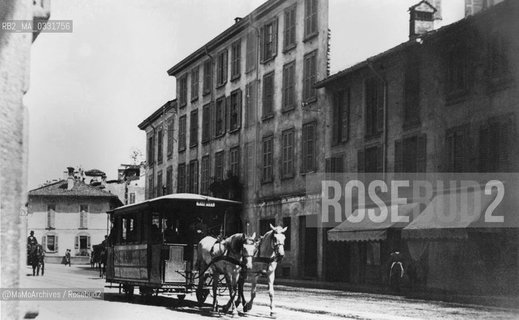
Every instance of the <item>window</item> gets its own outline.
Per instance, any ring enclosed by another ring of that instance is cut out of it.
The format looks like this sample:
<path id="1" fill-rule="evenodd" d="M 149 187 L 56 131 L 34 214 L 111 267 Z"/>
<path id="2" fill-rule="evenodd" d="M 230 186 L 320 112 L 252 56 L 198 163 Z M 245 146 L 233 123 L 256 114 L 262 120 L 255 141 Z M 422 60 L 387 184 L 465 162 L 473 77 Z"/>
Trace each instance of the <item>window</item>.
<path id="1" fill-rule="evenodd" d="M 224 151 L 220 151 L 215 154 L 215 177 L 216 181 L 223 181 L 224 175 Z"/>
<path id="2" fill-rule="evenodd" d="M 56 208 L 55 204 L 50 204 L 48 205 L 47 206 L 47 229 L 55 229 L 55 214 Z"/>
<path id="3" fill-rule="evenodd" d="M 273 117 L 274 109 L 274 72 L 270 72 L 263 77 L 263 120 L 268 118 Z"/>
<path id="4" fill-rule="evenodd" d="M 179 143 L 179 152 L 181 152 L 185 150 L 186 148 L 186 123 L 187 119 L 186 115 L 184 115 L 179 118 L 179 140 L 178 145 Z"/>
<path id="5" fill-rule="evenodd" d="M 417 125 L 420 123 L 420 73 L 419 58 L 416 53 L 414 54 L 409 54 L 406 62 L 404 78 L 404 127 L 409 127 Z"/>
<path id="6" fill-rule="evenodd" d="M 230 111 L 229 109 L 230 115 L 229 114 L 230 120 L 230 124 L 229 131 L 234 131 L 239 129 L 241 125 L 241 111 L 242 97 L 242 93 L 241 89 L 239 89 L 232 92 L 230 98 Z"/>
<path id="7" fill-rule="evenodd" d="M 48 253 L 49 252 L 58 252 L 58 235 L 52 234 L 46 234 L 48 235 L 44 235 L 42 239 L 42 245 Z"/>
<path id="8" fill-rule="evenodd" d="M 295 4 L 285 10 L 284 17 L 284 50 L 287 51 L 295 47 L 296 45 L 296 4 Z"/>
<path id="9" fill-rule="evenodd" d="M 465 47 L 465 45 L 458 45 L 447 52 L 447 72 L 446 91 L 448 99 L 455 99 L 468 93 L 470 74 L 469 75 L 470 63 L 470 56 L 468 51 Z"/>
<path id="10" fill-rule="evenodd" d="M 318 6 L 318 0 L 305 0 L 305 19 L 304 35 L 305 39 L 306 39 L 318 34 L 317 16 Z"/>
<path id="11" fill-rule="evenodd" d="M 305 173 L 311 172 L 316 170 L 316 122 L 308 123 L 303 125 L 302 132 L 302 172 Z"/>
<path id="12" fill-rule="evenodd" d="M 325 160 L 325 172 L 330 173 L 341 173 L 345 172 L 344 169 L 344 156 L 341 155 L 337 156 L 333 156 Z"/>
<path id="13" fill-rule="evenodd" d="M 155 194 L 154 178 L 154 174 L 155 173 L 151 172 L 148 178 L 148 199 L 150 199 L 154 198 Z"/>
<path id="14" fill-rule="evenodd" d="M 253 126 L 256 120 L 256 114 L 257 88 L 257 81 L 253 81 L 246 85 L 245 112 L 245 127 L 248 128 Z"/>
<path id="15" fill-rule="evenodd" d="M 211 105 L 213 104 L 207 104 L 203 106 L 202 125 L 202 143 L 205 143 L 210 141 L 211 137 Z"/>
<path id="16" fill-rule="evenodd" d="M 283 98 L 282 111 L 286 111 L 294 109 L 295 105 L 295 61 L 285 65 L 283 68 L 283 85 L 282 83 L 283 88 L 282 90 L 283 94 Z"/>
<path id="17" fill-rule="evenodd" d="M 163 175 L 162 170 L 159 170 L 157 173 L 157 184 L 156 189 L 157 187 L 156 194 L 157 196 L 161 196 L 164 195 L 163 190 Z"/>
<path id="18" fill-rule="evenodd" d="M 240 149 L 239 147 L 235 147 L 230 149 L 229 156 L 229 162 L 230 170 L 233 176 L 239 177 L 240 171 Z"/>
<path id="19" fill-rule="evenodd" d="M 282 168 L 281 177 L 284 178 L 290 178 L 294 176 L 294 129 L 290 129 L 282 132 L 282 163 L 281 170 Z"/>
<path id="20" fill-rule="evenodd" d="M 347 142 L 349 138 L 349 128 L 350 106 L 350 89 L 348 89 L 341 91 L 335 93 L 333 99 L 332 135 L 332 145 L 338 145 L 336 144 Z"/>
<path id="21" fill-rule="evenodd" d="M 273 59 L 277 55 L 278 29 L 278 22 L 277 17 L 263 26 L 260 31 L 261 37 L 261 59 L 262 63 L 268 62 Z"/>
<path id="22" fill-rule="evenodd" d="M 80 218 L 79 227 L 80 229 L 84 229 L 88 228 L 88 207 L 87 210 L 81 210 L 80 213 Z"/>
<path id="23" fill-rule="evenodd" d="M 193 68 L 191 72 L 191 101 L 194 101 L 198 99 L 199 91 L 199 68 L 198 66 L 194 68 Z"/>
<path id="24" fill-rule="evenodd" d="M 469 125 L 463 125 L 448 129 L 446 135 L 447 163 L 447 172 L 470 172 L 469 168 L 470 164 L 471 155 L 469 149 L 470 143 L 468 133 L 469 135 Z"/>
<path id="25" fill-rule="evenodd" d="M 212 87 L 212 76 L 213 78 L 212 71 L 212 64 L 211 60 L 208 60 L 204 62 L 203 68 L 204 72 L 203 89 L 203 95 L 207 95 L 207 94 L 211 93 Z"/>
<path id="26" fill-rule="evenodd" d="M 202 156 L 201 171 L 201 194 L 207 195 L 209 194 L 210 178 L 210 157 L 208 156 L 204 156 L 203 158 Z"/>
<path id="27" fill-rule="evenodd" d="M 162 127 L 160 130 L 159 128 L 157 139 L 157 160 L 158 164 L 162 164 L 163 160 L 163 132 Z"/>
<path id="28" fill-rule="evenodd" d="M 198 110 L 193 110 L 192 112 L 191 110 L 190 121 L 190 147 L 196 147 L 198 142 Z"/>
<path id="29" fill-rule="evenodd" d="M 76 241 L 75 248 L 80 250 L 79 255 L 84 255 L 84 252 L 90 249 L 91 244 L 90 243 L 90 236 L 88 235 L 79 235 L 76 237 Z"/>
<path id="30" fill-rule="evenodd" d="M 178 93 L 178 99 L 180 107 L 183 107 L 187 105 L 187 74 L 184 75 L 179 78 Z"/>
<path id="31" fill-rule="evenodd" d="M 512 169 L 513 159 L 512 154 L 516 141 L 517 135 L 515 125 L 515 120 L 513 114 L 510 114 L 492 118 L 487 121 L 480 127 L 479 134 L 479 166 L 480 172 L 507 172 Z"/>
<path id="32" fill-rule="evenodd" d="M 366 127 L 366 137 L 371 137 L 377 135 L 381 133 L 383 129 L 383 93 L 383 87 L 382 82 L 375 78 L 370 78 L 365 81 L 365 90 L 366 112 L 366 121 L 365 119 Z"/>
<path id="33" fill-rule="evenodd" d="M 174 137 L 174 119 L 172 116 L 168 121 L 167 130 L 168 134 L 167 141 L 167 155 L 168 159 L 171 159 L 173 151 Z"/>
<path id="34" fill-rule="evenodd" d="M 239 78 L 240 77 L 241 69 L 241 39 L 239 39 L 232 44 L 231 51 L 232 49 L 231 56 L 231 80 L 234 80 Z"/>
<path id="35" fill-rule="evenodd" d="M 427 139 L 425 134 L 421 134 L 421 135 L 409 137 L 395 141 L 395 172 L 407 172 L 411 173 L 418 172 L 426 172 L 426 145 Z"/>
<path id="36" fill-rule="evenodd" d="M 228 59 L 228 53 L 227 49 L 225 49 L 218 54 L 217 59 L 217 85 L 218 87 L 224 85 L 227 81 Z"/>
<path id="37" fill-rule="evenodd" d="M 130 193 L 129 202 L 129 204 L 131 204 L 135 203 L 136 199 L 135 197 L 135 193 Z"/>
<path id="38" fill-rule="evenodd" d="M 492 85 L 497 85 L 500 81 L 504 80 L 508 80 L 511 76 L 511 67 L 510 69 L 508 58 L 510 54 L 510 44 L 500 32 L 493 32 L 490 36 L 490 41 L 488 46 L 489 54 L 489 74 L 490 80 Z"/>
<path id="39" fill-rule="evenodd" d="M 147 160 L 149 165 L 152 166 L 154 162 L 154 141 L 153 136 L 151 133 L 148 137 L 147 152 Z"/>
<path id="40" fill-rule="evenodd" d="M 371 146 L 361 150 L 359 150 L 357 156 L 358 172 L 362 172 L 375 173 L 383 171 L 383 153 L 382 155 L 383 150 L 381 145 L 374 145 L 376 146 Z"/>
<path id="41" fill-rule="evenodd" d="M 196 160 L 192 160 L 189 165 L 189 185 L 188 192 L 196 194 L 198 194 L 198 161 Z"/>
<path id="42" fill-rule="evenodd" d="M 289 217 L 283 217 L 282 221 L 283 227 L 287 227 L 287 229 L 284 233 L 285 237 L 285 243 L 284 248 L 286 251 L 290 251 L 291 247 L 291 218 Z"/>
<path id="43" fill-rule="evenodd" d="M 225 134 L 225 104 L 226 100 L 225 97 L 222 97 L 216 100 L 216 108 L 215 112 L 216 112 L 215 133 L 216 138 Z"/>
<path id="44" fill-rule="evenodd" d="M 248 73 L 256 69 L 257 59 L 256 37 L 256 33 L 255 31 L 251 31 L 247 34 L 246 63 L 246 72 Z"/>
<path id="45" fill-rule="evenodd" d="M 173 168 L 172 166 L 168 166 L 166 170 L 166 194 L 172 194 L 173 192 Z"/>
<path id="46" fill-rule="evenodd" d="M 303 102 L 310 102 L 316 99 L 316 90 L 314 87 L 316 80 L 316 59 L 317 53 L 318 52 L 314 51 L 304 56 L 303 82 Z"/>
<path id="47" fill-rule="evenodd" d="M 273 136 L 271 136 L 263 138 L 263 163 L 262 178 L 262 182 L 265 183 L 272 182 L 273 180 Z"/>
<path id="48" fill-rule="evenodd" d="M 178 165 L 177 184 L 177 192 L 179 193 L 183 193 L 187 190 L 185 190 L 186 182 L 186 165 L 184 164 L 180 164 Z"/>

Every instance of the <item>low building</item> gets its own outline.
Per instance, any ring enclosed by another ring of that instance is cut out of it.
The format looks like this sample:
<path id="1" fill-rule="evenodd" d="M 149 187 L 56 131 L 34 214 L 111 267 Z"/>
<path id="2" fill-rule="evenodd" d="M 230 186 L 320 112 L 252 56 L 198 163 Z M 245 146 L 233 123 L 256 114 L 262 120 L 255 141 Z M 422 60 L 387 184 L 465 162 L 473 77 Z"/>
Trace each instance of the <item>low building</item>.
<path id="1" fill-rule="evenodd" d="M 317 87 L 326 89 L 329 105 L 326 155 L 328 172 L 430 173 L 469 173 L 476 180 L 476 173 L 510 173 L 519 171 L 519 142 L 517 138 L 517 119 L 519 115 L 519 62 L 517 55 L 519 48 L 519 6 L 516 1 L 508 0 L 438 30 L 432 30 L 434 8 L 425 0 L 410 9 L 410 37 L 408 41 L 333 75 L 318 83 Z M 500 233 L 495 229 L 486 235 L 474 232 L 428 237 L 426 232 L 415 227 L 406 237 L 401 237 L 402 226 L 399 230 L 384 230 L 378 234 L 361 232 L 353 226 L 348 231 L 358 231 L 355 236 L 333 236 L 340 242 L 328 241 L 327 276 L 329 280 L 362 283 L 387 284 L 387 262 L 390 251 L 400 248 L 409 258 L 421 275 L 421 284 L 427 288 L 440 290 L 506 294 L 516 292 L 518 261 L 517 229 L 510 229 Z"/>
<path id="2" fill-rule="evenodd" d="M 104 187 L 104 190 L 117 196 L 124 205 L 141 202 L 145 200 L 145 164 L 139 164 L 133 165 L 124 163 L 118 171 L 118 179 L 110 180 L 105 180 L 101 182 Z"/>
<path id="3" fill-rule="evenodd" d="M 74 176 L 74 169 L 69 167 L 69 175 L 67 179 L 63 180 L 29 191 L 28 214 L 28 231 L 33 231 L 36 238 L 46 252 L 46 259 L 51 262 L 60 262 L 67 249 L 71 249 L 73 260 L 88 262 L 93 245 L 101 243 L 108 233 L 109 221 L 106 212 L 122 204 L 118 197 L 98 187 L 86 183 L 79 178 Z M 76 257 L 86 257 L 81 259 Z"/>

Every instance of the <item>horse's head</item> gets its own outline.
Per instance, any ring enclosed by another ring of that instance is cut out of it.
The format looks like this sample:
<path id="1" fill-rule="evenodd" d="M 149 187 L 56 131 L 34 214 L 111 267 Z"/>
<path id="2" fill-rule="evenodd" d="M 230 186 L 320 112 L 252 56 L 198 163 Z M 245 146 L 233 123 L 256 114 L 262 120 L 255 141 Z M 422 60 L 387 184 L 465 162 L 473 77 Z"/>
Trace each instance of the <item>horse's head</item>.
<path id="1" fill-rule="evenodd" d="M 279 226 L 275 227 L 271 224 L 270 223 L 270 227 L 272 231 L 271 242 L 272 249 L 274 250 L 277 259 L 279 260 L 283 258 L 285 254 L 284 249 L 285 237 L 284 233 L 287 229 L 287 227 L 282 228 L 284 227 Z"/>
<path id="2" fill-rule="evenodd" d="M 245 265 L 247 269 L 252 269 L 253 256 L 254 257 L 255 256 L 257 249 L 257 243 L 255 240 L 256 233 L 252 233 L 254 235 L 250 236 L 243 234 L 243 243 L 241 252 L 242 258 L 242 260 Z"/>

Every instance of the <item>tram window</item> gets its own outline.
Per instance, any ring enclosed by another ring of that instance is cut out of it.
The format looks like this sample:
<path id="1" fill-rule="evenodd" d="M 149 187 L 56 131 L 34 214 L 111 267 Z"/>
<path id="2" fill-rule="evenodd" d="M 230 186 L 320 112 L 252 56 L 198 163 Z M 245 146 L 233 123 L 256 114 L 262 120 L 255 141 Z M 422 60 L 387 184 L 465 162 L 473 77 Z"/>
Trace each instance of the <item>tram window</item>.
<path id="1" fill-rule="evenodd" d="M 126 242 L 127 242 L 127 228 L 128 222 L 126 218 L 122 218 L 122 222 L 121 226 L 122 228 L 121 239 L 123 243 Z"/>

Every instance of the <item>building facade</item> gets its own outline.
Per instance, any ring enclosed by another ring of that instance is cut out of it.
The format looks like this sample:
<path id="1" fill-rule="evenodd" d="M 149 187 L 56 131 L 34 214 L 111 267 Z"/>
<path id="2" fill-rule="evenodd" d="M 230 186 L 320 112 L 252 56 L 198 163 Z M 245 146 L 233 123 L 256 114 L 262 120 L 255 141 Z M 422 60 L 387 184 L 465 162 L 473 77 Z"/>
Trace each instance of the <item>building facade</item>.
<path id="1" fill-rule="evenodd" d="M 122 204 L 116 195 L 107 192 L 98 187 L 83 182 L 79 177 L 74 177 L 73 168 L 69 169 L 69 178 L 29 191 L 28 214 L 28 231 L 32 230 L 39 243 L 43 245 L 48 262 L 59 263 L 67 250 L 70 249 L 72 257 L 86 257 L 81 262 L 88 262 L 93 245 L 101 243 L 108 233 L 109 221 L 106 212 Z"/>
<path id="2" fill-rule="evenodd" d="M 285 258 L 279 268 L 279 276 L 318 278 L 322 273 L 322 232 L 314 228 L 307 228 L 307 215 L 309 220 L 316 216 L 317 200 L 306 192 L 305 179 L 307 174 L 324 170 L 324 127 L 323 92 L 314 88 L 314 83 L 328 76 L 328 0 L 287 1 L 269 0 L 245 17 L 236 19 L 233 25 L 171 68 L 168 73 L 177 79 L 177 111 L 174 117 L 159 117 L 163 112 L 159 111 L 138 126 L 147 132 L 148 173 L 154 172 L 147 179 L 148 197 L 160 195 L 163 189 L 167 192 L 188 192 L 206 194 L 222 194 L 218 188 L 233 180 L 238 187 L 231 193 L 245 201 L 243 221 L 249 232 L 264 233 L 269 230 L 269 224 L 288 226 Z M 174 124 L 173 135 L 175 143 L 170 158 L 161 161 L 170 146 L 160 136 L 160 124 L 170 121 Z"/>
<path id="3" fill-rule="evenodd" d="M 326 88 L 329 107 L 326 147 L 327 172 L 357 172 L 407 173 L 430 172 L 469 173 L 476 179 L 478 173 L 510 173 L 519 171 L 519 144 L 516 121 L 519 115 L 519 60 L 518 21 L 519 7 L 515 1 L 506 1 L 438 30 L 414 30 L 413 25 L 424 25 L 428 21 L 415 23 L 414 19 L 425 19 L 431 22 L 434 11 L 423 0 L 419 6 L 411 8 L 410 40 L 398 46 L 331 76 L 316 86 Z M 420 270 L 423 285 L 430 289 L 508 294 L 513 292 L 519 278 L 517 271 L 518 261 L 517 229 L 511 229 L 485 237 L 475 232 L 464 240 L 446 238 L 425 240 L 429 248 L 422 256 L 412 257 L 413 240 L 401 238 L 400 231 L 394 230 L 379 238 L 353 238 L 327 242 L 327 248 L 334 252 L 327 261 L 329 279 L 358 283 L 387 283 L 387 260 L 391 251 L 398 247 L 407 254 Z M 422 11 L 414 16 L 413 8 Z"/>

